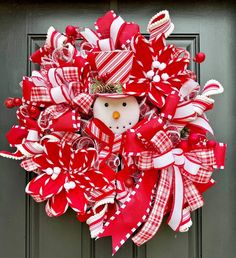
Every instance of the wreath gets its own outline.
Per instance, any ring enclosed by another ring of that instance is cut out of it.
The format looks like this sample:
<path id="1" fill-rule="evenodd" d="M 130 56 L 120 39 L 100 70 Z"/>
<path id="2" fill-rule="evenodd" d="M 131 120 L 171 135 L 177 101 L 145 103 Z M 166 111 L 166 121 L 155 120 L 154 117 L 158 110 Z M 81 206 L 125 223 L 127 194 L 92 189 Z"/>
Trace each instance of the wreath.
<path id="1" fill-rule="evenodd" d="M 197 81 L 195 73 L 189 69 L 191 58 L 189 52 L 172 44 L 167 44 L 166 39 L 174 29 L 168 11 L 164 10 L 156 14 L 148 23 L 147 30 L 150 35 L 149 40 L 140 33 L 139 26 L 135 23 L 125 21 L 111 10 L 96 20 L 95 29 L 67 26 L 64 35 L 52 27 L 49 28 L 45 44 L 30 56 L 30 60 L 39 65 L 40 69 L 32 72 L 31 76 L 25 76 L 21 82 L 22 98 L 6 98 L 5 105 L 9 108 L 17 107 L 16 115 L 19 123 L 11 128 L 6 136 L 10 146 L 16 148 L 16 152 L 0 151 L 1 156 L 21 161 L 20 166 L 35 175 L 27 185 L 25 191 L 37 202 L 45 202 L 45 210 L 48 216 L 53 217 L 61 216 L 70 208 L 74 211 L 78 220 L 88 224 L 93 239 L 112 235 L 113 255 L 131 237 L 134 243 L 139 246 L 151 239 L 159 229 L 165 215 L 168 215 L 167 224 L 175 231 L 186 232 L 192 224 L 190 213 L 204 205 L 202 194 L 214 184 L 212 177 L 213 169 L 224 169 L 226 144 L 215 142 L 213 132 L 205 113 L 212 109 L 214 104 L 213 96 L 223 92 L 223 86 L 216 80 L 208 80 L 202 88 Z M 195 56 L 194 61 L 200 63 L 204 61 L 206 55 L 201 52 Z"/>

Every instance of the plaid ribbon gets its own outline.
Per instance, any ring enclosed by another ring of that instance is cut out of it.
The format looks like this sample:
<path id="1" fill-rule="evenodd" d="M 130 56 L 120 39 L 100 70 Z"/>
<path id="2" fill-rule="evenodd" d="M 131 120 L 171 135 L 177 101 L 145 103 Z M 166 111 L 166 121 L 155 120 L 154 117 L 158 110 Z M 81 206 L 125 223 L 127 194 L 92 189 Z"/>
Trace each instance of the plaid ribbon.
<path id="1" fill-rule="evenodd" d="M 97 236 L 99 237 L 112 236 L 112 245 L 113 249 L 112 253 L 115 254 L 119 249 L 127 240 L 133 234 L 146 218 L 150 211 L 151 204 L 152 198 L 152 190 L 155 186 L 157 178 L 157 174 L 155 170 L 154 170 L 143 173 L 142 175 L 130 196 L 126 201 L 105 224 L 102 232 Z M 142 202 L 139 201 L 142 200 Z"/>
<path id="2" fill-rule="evenodd" d="M 153 207 L 149 215 L 148 220 L 144 224 L 140 230 L 132 239 L 135 244 L 139 246 L 147 241 L 154 236 L 154 235 L 158 230 L 162 222 L 164 215 L 165 208 L 167 204 L 168 199 L 170 195 L 171 190 L 172 178 L 170 177 L 168 173 L 168 169 L 163 169 L 161 172 L 158 185 L 156 192 L 156 197 L 154 202 Z M 159 216 L 156 215 L 159 214 Z"/>
<path id="3" fill-rule="evenodd" d="M 89 75 L 88 63 L 84 62 L 84 66 L 80 68 L 76 67 L 50 68 L 45 74 L 41 72 L 33 72 L 31 78 L 24 77 L 22 86 L 23 88 L 23 95 L 24 99 L 27 104 L 33 103 L 36 105 L 42 106 L 50 104 L 59 104 L 64 103 L 77 106 L 80 111 L 85 114 L 89 113 L 91 105 L 93 101 L 93 97 L 87 93 L 90 82 Z"/>
<path id="4" fill-rule="evenodd" d="M 147 220 L 139 232 L 135 236 L 133 239 L 137 245 L 141 245 L 153 237 L 160 227 L 165 211 L 166 205 L 170 195 L 173 194 L 173 201 L 170 215 L 167 223 L 175 230 L 183 229 L 190 225 L 190 220 L 183 221 L 186 219 L 184 214 L 183 207 L 184 203 L 187 202 L 191 211 L 195 210 L 203 205 L 203 200 L 201 195 L 192 182 L 204 183 L 209 182 L 212 172 L 213 165 L 216 164 L 214 152 L 212 149 L 204 149 L 191 151 L 190 153 L 185 153 L 180 149 L 173 149 L 172 143 L 169 138 L 163 127 L 162 121 L 157 118 L 156 119 L 143 123 L 143 125 L 134 130 L 136 137 L 148 150 L 135 154 L 138 168 L 141 170 L 160 169 L 160 180 L 156 192 L 155 201 L 151 212 Z"/>
<path id="5" fill-rule="evenodd" d="M 186 219 L 183 215 L 183 207 L 185 200 L 188 204 L 191 211 L 197 209 L 203 205 L 203 198 L 194 185 L 193 182 L 202 182 L 204 177 L 204 183 L 210 180 L 209 173 L 206 168 L 210 168 L 214 163 L 214 154 L 212 150 L 198 151 L 200 154 L 198 159 L 197 153 L 193 159 L 193 154 L 189 155 L 185 154 L 179 149 L 175 149 L 158 156 L 153 161 L 153 166 L 161 170 L 160 179 L 156 194 L 154 205 L 152 210 L 147 220 L 139 232 L 134 236 L 133 240 L 137 245 L 141 245 L 153 237 L 159 229 L 165 212 L 165 208 L 170 195 L 173 194 L 173 201 L 170 216 L 169 214 L 168 222 L 169 226 L 176 231 L 185 228 L 189 225 L 190 221 L 182 222 Z M 175 157 L 170 158 L 172 152 Z M 205 169 L 204 165 L 208 165 Z"/>

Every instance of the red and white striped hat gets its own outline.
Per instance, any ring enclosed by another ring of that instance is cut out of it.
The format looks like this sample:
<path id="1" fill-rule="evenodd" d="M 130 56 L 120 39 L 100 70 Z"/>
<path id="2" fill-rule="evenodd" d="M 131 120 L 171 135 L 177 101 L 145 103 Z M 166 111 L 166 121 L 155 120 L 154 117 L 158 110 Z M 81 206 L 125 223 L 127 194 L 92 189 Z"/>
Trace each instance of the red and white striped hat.
<path id="1" fill-rule="evenodd" d="M 123 84 L 129 80 L 129 75 L 132 67 L 133 61 L 133 54 L 131 51 L 125 50 L 115 50 L 111 51 L 98 51 L 93 53 L 94 62 L 98 75 L 102 77 L 106 74 L 107 75 L 106 82 L 108 84 L 114 84 L 118 83 Z M 96 93 L 96 95 L 101 96 L 113 98 L 122 98 L 130 96 L 128 94 L 118 93 Z"/>

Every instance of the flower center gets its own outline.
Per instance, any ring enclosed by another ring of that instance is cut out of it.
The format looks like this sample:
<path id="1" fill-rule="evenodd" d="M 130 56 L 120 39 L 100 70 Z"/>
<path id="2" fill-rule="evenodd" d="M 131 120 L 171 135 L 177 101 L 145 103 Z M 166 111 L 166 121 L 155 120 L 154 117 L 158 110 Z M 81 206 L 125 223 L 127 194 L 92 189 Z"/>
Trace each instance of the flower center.
<path id="1" fill-rule="evenodd" d="M 146 73 L 146 77 L 152 81 L 157 82 L 159 82 L 161 79 L 165 81 L 169 79 L 169 75 L 166 73 L 162 73 L 164 74 L 159 75 L 159 72 L 165 69 L 167 65 L 165 63 L 161 63 L 157 60 L 156 60 L 152 62 L 152 69 L 150 70 Z"/>
<path id="2" fill-rule="evenodd" d="M 52 168 L 47 168 L 45 171 L 47 175 L 51 176 L 51 179 L 54 180 L 56 179 L 61 172 L 61 168 L 59 167 L 54 167 Z"/>
<path id="3" fill-rule="evenodd" d="M 68 181 L 70 182 L 66 182 L 64 185 L 64 188 L 67 190 L 74 189 L 76 186 L 75 182 L 71 181 Z"/>

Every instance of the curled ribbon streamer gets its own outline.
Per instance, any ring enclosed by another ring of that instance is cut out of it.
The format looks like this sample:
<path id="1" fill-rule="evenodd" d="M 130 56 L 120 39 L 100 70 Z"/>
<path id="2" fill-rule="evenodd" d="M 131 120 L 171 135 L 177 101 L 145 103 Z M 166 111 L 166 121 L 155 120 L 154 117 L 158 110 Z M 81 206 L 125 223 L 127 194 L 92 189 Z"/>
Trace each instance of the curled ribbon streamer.
<path id="1" fill-rule="evenodd" d="M 39 142 L 39 134 L 37 130 L 33 129 L 29 129 L 22 126 L 13 126 L 9 132 L 7 133 L 7 137 L 10 145 L 17 148 L 17 151 L 14 153 L 3 151 L 0 152 L 0 155 L 9 158 L 18 159 L 27 158 L 32 156 L 43 152 L 43 148 L 41 144 Z"/>

